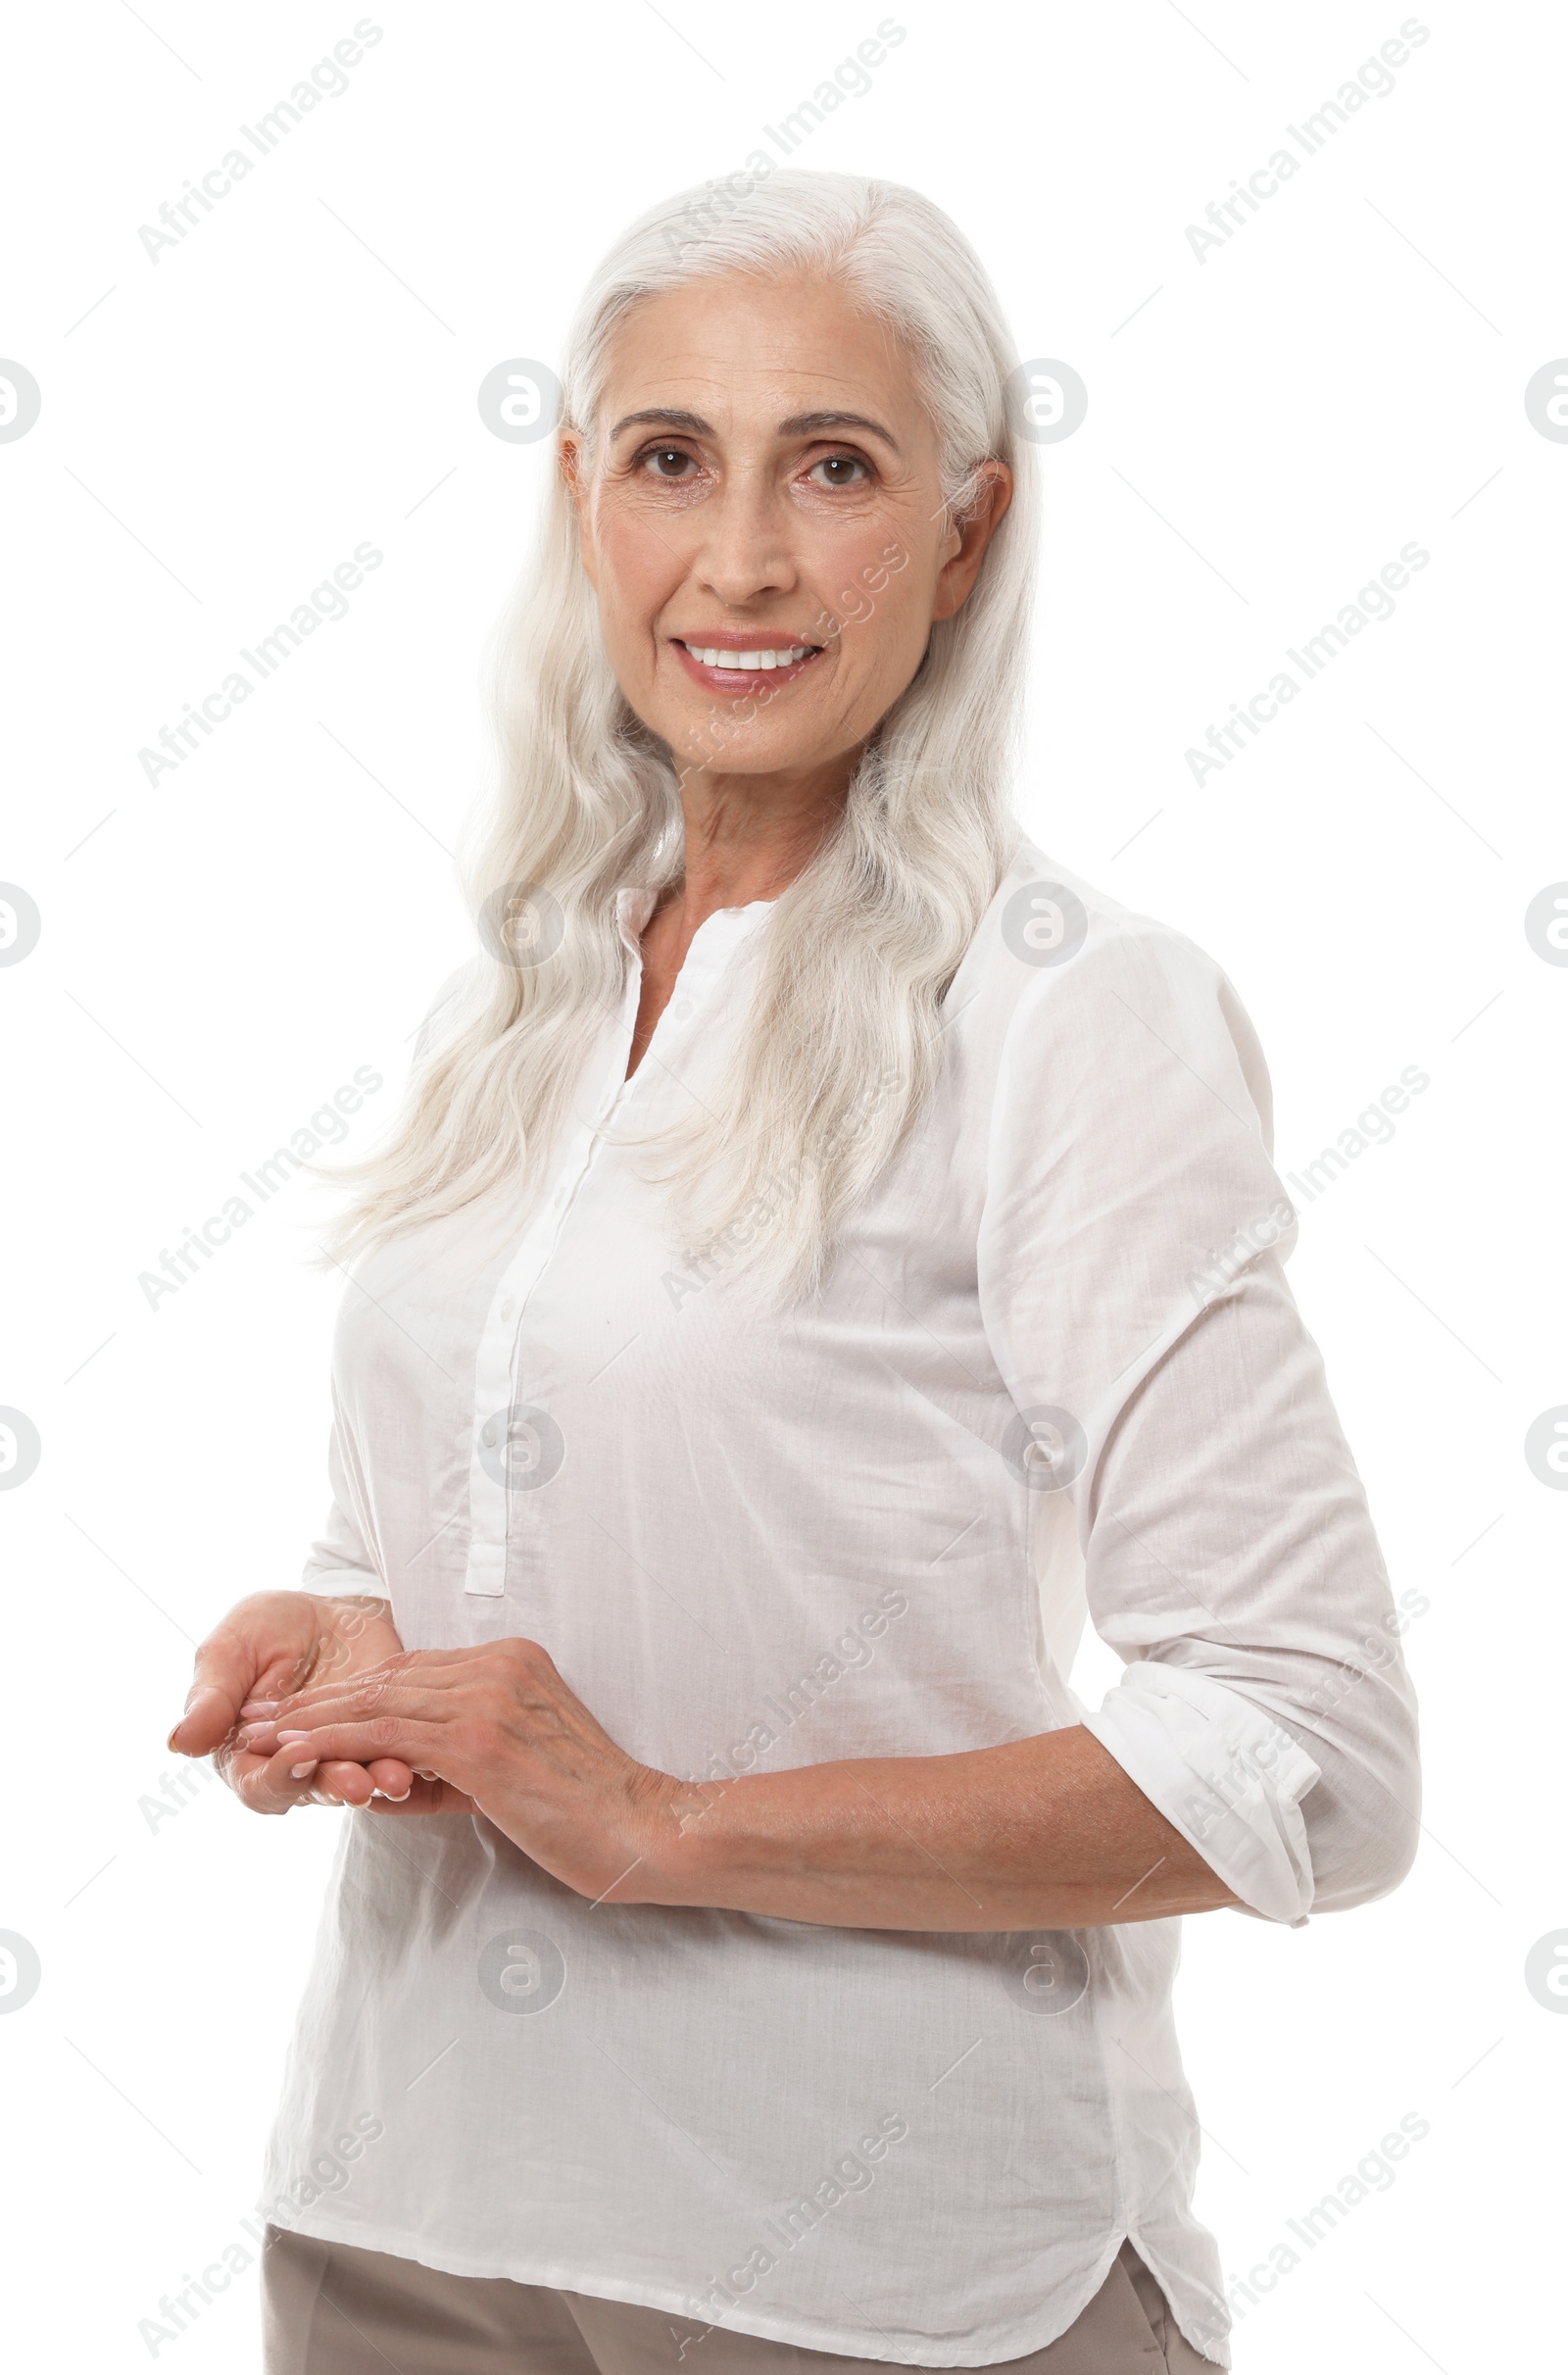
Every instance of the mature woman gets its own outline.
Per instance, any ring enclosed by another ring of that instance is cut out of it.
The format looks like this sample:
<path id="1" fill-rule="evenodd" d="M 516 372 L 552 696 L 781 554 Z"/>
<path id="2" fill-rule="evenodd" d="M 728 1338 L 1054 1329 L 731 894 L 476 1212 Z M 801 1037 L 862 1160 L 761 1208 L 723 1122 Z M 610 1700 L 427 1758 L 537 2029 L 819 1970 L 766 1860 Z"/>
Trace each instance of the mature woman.
<path id="1" fill-rule="evenodd" d="M 1280 1265 L 1293 1218 L 1269 1161 L 1269 1087 L 1252 1030 L 1217 966 L 1175 932 L 1117 907 L 1021 842 L 1005 806 L 1036 536 L 1029 451 L 1008 415 L 1013 352 L 985 273 L 949 220 L 907 189 L 793 171 L 752 187 L 696 242 L 680 199 L 635 225 L 599 271 L 571 343 L 546 541 L 512 633 L 507 787 L 472 880 L 484 950 L 432 1015 L 396 1143 L 362 1178 L 339 1247 L 360 1253 L 336 1343 L 331 1516 L 298 1593 L 246 1600 L 206 1642 L 175 1747 L 217 1757 L 249 1806 L 351 1806 L 270 2161 L 267 2305 L 271 2375 L 427 2375 L 1000 2366 L 1061 2375 L 1227 2364 L 1220 2264 L 1191 2206 L 1198 2133 L 1169 2016 L 1181 1916 L 1226 1906 L 1288 1925 L 1387 1892 L 1414 1846 L 1414 1726 L 1392 1603 L 1359 1484 Z M 1127 1669 L 1096 1713 L 1066 1684 L 1086 1611 Z"/>

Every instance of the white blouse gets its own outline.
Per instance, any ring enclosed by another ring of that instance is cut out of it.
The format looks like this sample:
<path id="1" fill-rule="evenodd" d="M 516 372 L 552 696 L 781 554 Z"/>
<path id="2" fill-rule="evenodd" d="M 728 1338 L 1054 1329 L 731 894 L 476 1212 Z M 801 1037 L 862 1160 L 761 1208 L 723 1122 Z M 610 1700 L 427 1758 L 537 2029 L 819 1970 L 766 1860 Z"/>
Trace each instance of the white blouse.
<path id="1" fill-rule="evenodd" d="M 662 1200 L 606 1125 L 673 1117 L 712 1075 L 751 1000 L 769 904 L 717 913 L 700 928 L 639 1071 L 625 1083 L 649 894 L 621 893 L 625 998 L 604 1026 L 547 1183 L 409 1233 L 363 1261 L 345 1296 L 335 1350 L 331 1516 L 304 1573 L 314 1592 L 385 1592 L 409 1649 L 532 1636 L 625 1751 L 674 1775 L 717 1779 L 832 1759 L 978 1750 L 1082 1720 L 1255 1915 L 1289 1924 L 1392 1888 L 1414 1851 L 1416 1730 L 1394 1607 L 1360 1484 L 1280 1265 L 1295 1220 L 1270 1162 L 1269 1083 L 1253 1033 L 1225 976 L 1181 935 L 1116 906 L 1024 844 L 949 990 L 945 1070 L 915 1136 L 852 1220 L 824 1294 L 765 1326 L 729 1290 L 725 1248 L 693 1257 L 666 1242 Z M 1176 1919 L 1021 1936 L 850 1931 L 722 1910 L 588 1903 L 549 1876 L 483 1818 L 348 1815 L 268 2163 L 276 2223 L 457 2272 L 567 2288 L 814 2349 L 923 2366 L 984 2366 L 1042 2349 L 1080 2314 L 1130 2235 L 1198 2350 L 1228 2364 L 1218 2254 L 1190 2208 L 1199 2135 L 1171 2026 Z M 1086 1612 L 1127 1669 L 1095 1712 L 1066 1684 Z"/>

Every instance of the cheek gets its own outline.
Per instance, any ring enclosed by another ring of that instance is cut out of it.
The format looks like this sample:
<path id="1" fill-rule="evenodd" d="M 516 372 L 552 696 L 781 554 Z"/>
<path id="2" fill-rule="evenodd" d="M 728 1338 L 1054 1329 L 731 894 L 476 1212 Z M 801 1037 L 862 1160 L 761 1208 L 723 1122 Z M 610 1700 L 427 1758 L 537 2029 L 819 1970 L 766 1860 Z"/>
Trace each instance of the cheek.
<path id="1" fill-rule="evenodd" d="M 917 666 L 929 633 L 931 587 L 917 563 L 902 545 L 894 560 L 903 558 L 904 566 L 892 570 L 885 555 L 890 539 L 883 535 L 870 544 L 858 568 L 842 570 L 828 600 L 841 624 L 843 657 L 849 668 L 890 699 L 902 690 Z"/>
<path id="2" fill-rule="evenodd" d="M 681 582 L 684 573 L 668 533 L 659 535 L 631 510 L 602 511 L 593 523 L 598 599 L 607 636 L 621 644 L 649 632 L 656 618 Z"/>

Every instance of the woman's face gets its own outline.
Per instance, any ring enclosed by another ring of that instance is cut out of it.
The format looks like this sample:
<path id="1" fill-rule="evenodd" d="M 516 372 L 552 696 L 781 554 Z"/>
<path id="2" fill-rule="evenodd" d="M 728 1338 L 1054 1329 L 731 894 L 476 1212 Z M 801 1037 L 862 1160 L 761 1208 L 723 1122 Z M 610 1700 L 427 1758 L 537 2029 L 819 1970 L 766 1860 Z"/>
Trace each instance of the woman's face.
<path id="1" fill-rule="evenodd" d="M 944 519 L 936 438 L 903 347 L 833 280 L 734 276 L 698 281 L 640 303 L 614 335 L 592 470 L 568 431 L 562 453 L 578 507 L 584 563 L 596 590 L 606 647 L 626 701 L 684 766 L 741 774 L 796 773 L 846 765 L 915 674 L 933 622 L 956 612 L 972 587 L 986 543 L 1011 493 L 1005 465 L 990 464 L 980 516 L 960 529 Z"/>

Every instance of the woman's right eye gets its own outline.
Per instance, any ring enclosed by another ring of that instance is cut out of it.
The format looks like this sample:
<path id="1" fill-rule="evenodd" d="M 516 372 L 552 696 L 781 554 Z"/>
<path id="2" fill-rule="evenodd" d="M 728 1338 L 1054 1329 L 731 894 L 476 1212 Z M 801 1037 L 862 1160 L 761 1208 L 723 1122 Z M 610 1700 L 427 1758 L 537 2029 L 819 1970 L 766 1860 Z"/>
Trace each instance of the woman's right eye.
<path id="1" fill-rule="evenodd" d="M 648 451 L 642 458 L 642 467 L 652 474 L 668 479 L 685 475 L 685 466 L 690 464 L 695 468 L 694 458 L 683 449 L 667 448 L 656 448 Z"/>

